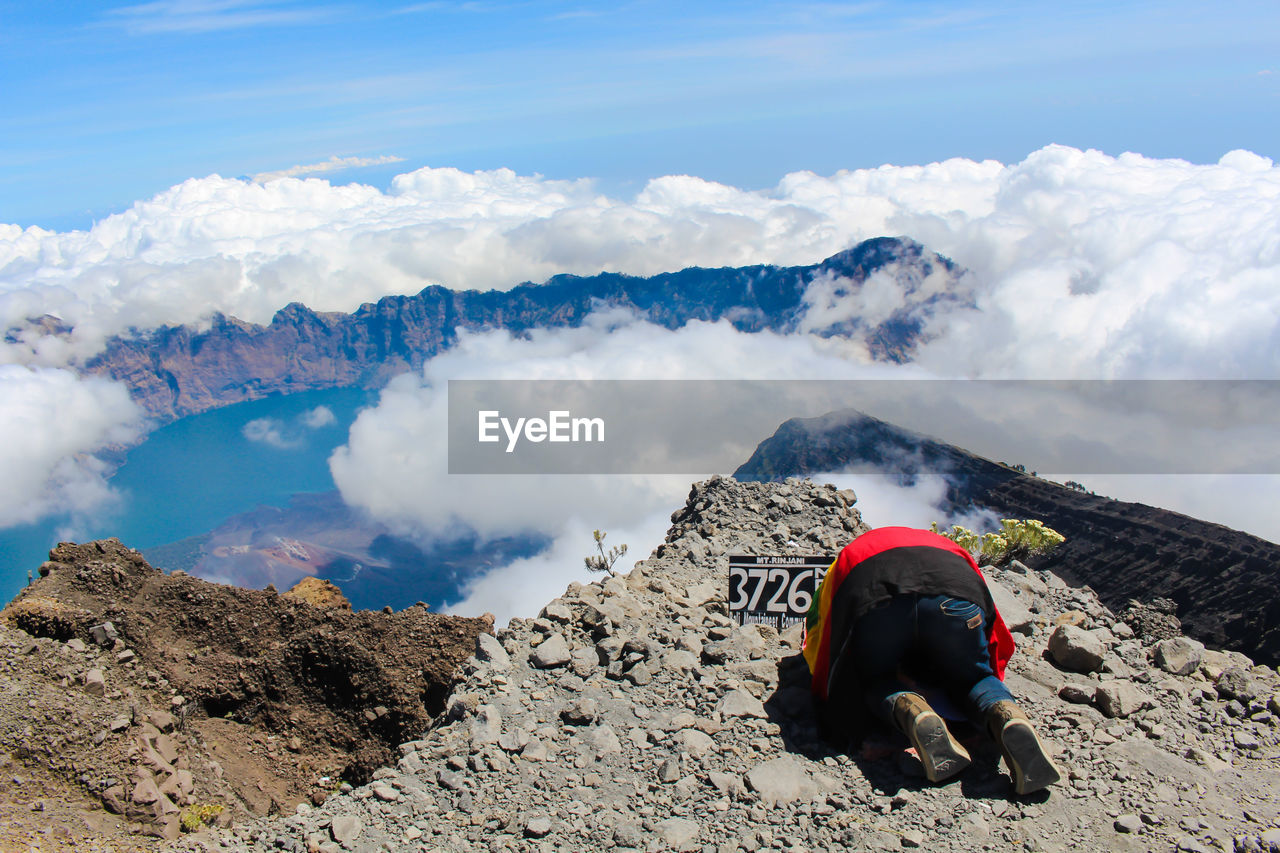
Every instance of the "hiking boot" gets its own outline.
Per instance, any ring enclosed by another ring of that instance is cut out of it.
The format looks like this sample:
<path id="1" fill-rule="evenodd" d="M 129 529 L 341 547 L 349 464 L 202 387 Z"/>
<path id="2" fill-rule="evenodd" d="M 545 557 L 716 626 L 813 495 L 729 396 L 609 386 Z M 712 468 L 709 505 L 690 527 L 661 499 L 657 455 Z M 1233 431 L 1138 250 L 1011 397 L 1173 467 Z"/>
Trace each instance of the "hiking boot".
<path id="1" fill-rule="evenodd" d="M 950 778 L 966 768 L 971 762 L 970 756 L 964 747 L 953 739 L 944 721 L 919 694 L 903 693 L 896 700 L 893 707 L 893 719 L 896 726 L 908 737 L 922 763 L 926 777 L 932 782 L 940 782 Z"/>
<path id="2" fill-rule="evenodd" d="M 1012 701 L 1004 700 L 996 703 L 986 713 L 986 721 L 989 732 L 1000 748 L 1014 783 L 1015 790 L 1018 795 L 1024 795 L 1040 790 L 1060 781 L 1061 774 L 1042 745 L 1024 713 Z"/>

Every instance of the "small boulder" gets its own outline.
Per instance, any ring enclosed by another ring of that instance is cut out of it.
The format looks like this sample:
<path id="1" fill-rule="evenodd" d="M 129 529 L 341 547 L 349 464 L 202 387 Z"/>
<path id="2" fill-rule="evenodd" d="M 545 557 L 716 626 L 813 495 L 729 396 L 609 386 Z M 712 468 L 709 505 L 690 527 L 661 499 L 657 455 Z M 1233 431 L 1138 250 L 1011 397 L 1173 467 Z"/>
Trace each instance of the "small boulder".
<path id="1" fill-rule="evenodd" d="M 333 818 L 330 827 L 330 833 L 333 841 L 339 844 L 346 844 L 355 840 L 361 834 L 363 827 L 361 820 L 357 817 L 352 815 L 338 815 Z"/>
<path id="2" fill-rule="evenodd" d="M 552 823 L 549 817 L 542 816 L 529 819 L 525 824 L 524 831 L 525 836 L 531 838 L 542 838 L 550 834 L 552 827 Z"/>
<path id="3" fill-rule="evenodd" d="M 1065 701 L 1074 704 L 1089 704 L 1093 702 L 1096 688 L 1091 684 L 1067 683 L 1058 688 L 1058 696 Z"/>
<path id="4" fill-rule="evenodd" d="M 788 757 L 780 757 L 757 765 L 747 772 L 745 780 L 749 788 L 758 794 L 761 800 L 770 807 L 789 804 L 804 799 L 812 798 L 818 792 L 818 786 L 798 763 Z"/>
<path id="5" fill-rule="evenodd" d="M 1070 624 L 1064 624 L 1055 629 L 1049 640 L 1048 649 L 1050 655 L 1057 664 L 1067 670 L 1084 673 L 1096 671 L 1101 665 L 1106 651 L 1100 639 L 1090 632 Z"/>
<path id="6" fill-rule="evenodd" d="M 656 827 L 657 832 L 667 848 L 678 851 L 688 851 L 696 848 L 700 827 L 696 822 L 685 818 L 673 817 L 659 822 Z"/>
<path id="7" fill-rule="evenodd" d="M 475 654 L 478 660 L 490 663 L 495 671 L 508 671 L 511 667 L 511 662 L 508 653 L 493 635 L 481 632 L 477 637 Z"/>
<path id="8" fill-rule="evenodd" d="M 100 697 L 105 695 L 105 676 L 101 669 L 94 668 L 87 671 L 83 677 L 83 681 L 85 692 L 90 695 Z"/>
<path id="9" fill-rule="evenodd" d="M 747 691 L 739 689 L 728 692 L 717 705 L 717 709 L 724 717 L 745 717 L 761 719 L 766 719 L 767 715 L 760 700 Z"/>
<path id="10" fill-rule="evenodd" d="M 1246 704 L 1263 696 L 1266 688 L 1246 670 L 1240 667 L 1232 667 L 1223 671 L 1217 680 L 1215 686 L 1219 695 L 1227 699 L 1234 699 Z"/>
<path id="11" fill-rule="evenodd" d="M 1186 676 L 1194 673 L 1201 663 L 1204 644 L 1185 637 L 1175 637 L 1162 640 L 1156 644 L 1153 657 L 1155 664 L 1166 672 L 1180 676 Z"/>
<path id="12" fill-rule="evenodd" d="M 1128 681 L 1112 681 L 1099 685 L 1095 693 L 1095 701 L 1099 709 L 1105 716 L 1113 718 L 1125 718 L 1151 704 L 1151 699 L 1148 695 Z"/>
<path id="13" fill-rule="evenodd" d="M 586 697 L 577 700 L 561 712 L 562 719 L 568 724 L 578 726 L 588 725 L 596 721 L 599 715 L 598 703 L 594 698 Z"/>
<path id="14" fill-rule="evenodd" d="M 1011 632 L 1029 635 L 1034 631 L 1034 616 L 1025 604 L 1012 592 L 998 581 L 988 577 L 987 586 L 997 610 Z"/>
<path id="15" fill-rule="evenodd" d="M 563 666 L 571 660 L 571 652 L 563 635 L 556 633 L 551 635 L 536 648 L 530 656 L 530 662 L 536 667 L 542 669 L 549 669 Z"/>

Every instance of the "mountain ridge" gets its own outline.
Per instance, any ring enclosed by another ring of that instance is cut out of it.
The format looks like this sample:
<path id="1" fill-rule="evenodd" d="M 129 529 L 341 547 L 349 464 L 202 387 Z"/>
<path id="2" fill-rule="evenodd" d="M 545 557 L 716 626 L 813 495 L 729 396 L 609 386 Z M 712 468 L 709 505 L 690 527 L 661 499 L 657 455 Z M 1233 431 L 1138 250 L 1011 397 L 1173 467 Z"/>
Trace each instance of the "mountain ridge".
<path id="1" fill-rule="evenodd" d="M 788 419 L 733 475 L 743 480 L 772 480 L 837 471 L 850 466 L 871 466 L 910 478 L 925 473 L 943 474 L 949 484 L 940 514 L 974 509 L 991 511 L 1003 517 L 1040 518 L 1066 537 L 1066 542 L 1054 551 L 1027 561 L 1035 568 L 1051 570 L 1072 582 L 1092 586 L 1110 608 L 1121 612 L 1131 599 L 1167 598 L 1176 604 L 1186 633 L 1212 646 L 1238 648 L 1275 666 L 1280 660 L 1280 545 L 1244 532 L 1162 508 L 1103 497 L 1048 481 L 850 409 L 810 419 Z"/>
<path id="2" fill-rule="evenodd" d="M 379 387 L 396 374 L 420 368 L 425 361 L 454 345 L 459 332 L 502 328 L 519 334 L 536 327 L 575 326 L 600 306 L 627 306 L 652 323 L 675 329 L 691 321 L 727 320 L 742 332 L 793 330 L 804 316 L 806 287 L 821 275 L 846 280 L 855 292 L 876 272 L 890 269 L 903 288 L 908 300 L 873 328 L 862 329 L 854 317 L 819 330 L 819 334 L 865 333 L 869 350 L 878 359 L 901 362 L 918 342 L 928 313 L 940 302 L 961 300 L 959 266 L 908 238 L 881 237 L 867 240 L 814 265 L 787 267 L 693 268 L 646 277 L 606 272 L 593 276 L 558 275 L 541 284 L 524 283 L 506 291 L 456 291 L 434 284 L 411 296 L 387 296 L 349 312 L 317 312 L 296 301 L 284 306 L 265 327 L 216 313 L 205 332 L 186 326 L 169 326 L 109 340 L 103 352 L 86 362 L 84 371 L 125 382 L 132 396 L 154 419 L 165 422 L 215 407 L 276 394 L 340 386 Z M 919 284 L 940 271 L 952 287 L 933 293 Z"/>

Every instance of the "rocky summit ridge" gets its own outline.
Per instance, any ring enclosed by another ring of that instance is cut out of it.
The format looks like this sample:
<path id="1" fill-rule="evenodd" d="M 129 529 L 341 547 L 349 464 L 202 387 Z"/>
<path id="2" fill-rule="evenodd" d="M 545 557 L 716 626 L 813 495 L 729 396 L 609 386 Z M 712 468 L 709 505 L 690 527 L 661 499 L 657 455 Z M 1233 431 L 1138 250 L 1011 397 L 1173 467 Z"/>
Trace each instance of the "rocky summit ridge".
<path id="1" fill-rule="evenodd" d="M 718 477 L 694 486 L 661 545 L 628 575 L 572 585 L 533 619 L 516 619 L 494 636 L 481 634 L 443 714 L 400 748 L 398 762 L 375 772 L 369 785 L 343 788 L 318 807 L 303 803 L 290 815 L 183 838 L 180 850 L 324 851 L 699 851 L 956 850 L 1280 851 L 1280 675 L 1236 652 L 1210 650 L 1172 630 L 1159 605 L 1135 604 L 1123 619 L 1101 604 L 1092 590 L 1019 564 L 988 573 L 994 595 L 1019 644 L 1006 679 L 1053 750 L 1066 778 L 1062 784 L 1031 798 L 1015 798 L 995 747 L 976 731 L 964 736 L 976 763 L 949 785 L 929 786 L 902 738 L 878 729 L 857 740 L 821 731 L 798 650 L 799 630 L 737 625 L 726 613 L 727 554 L 830 554 L 865 528 L 850 493 L 807 481 L 744 483 Z"/>

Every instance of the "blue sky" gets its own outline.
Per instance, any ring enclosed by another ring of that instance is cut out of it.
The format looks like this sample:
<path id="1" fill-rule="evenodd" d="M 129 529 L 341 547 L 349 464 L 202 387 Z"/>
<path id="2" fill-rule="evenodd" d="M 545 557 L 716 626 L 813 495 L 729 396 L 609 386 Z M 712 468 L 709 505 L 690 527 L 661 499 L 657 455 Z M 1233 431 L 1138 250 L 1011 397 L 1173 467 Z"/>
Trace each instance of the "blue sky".
<path id="1" fill-rule="evenodd" d="M 172 0 L 123 5 L 100 2 L 18 3 L 0 1 L 0 223 L 76 228 L 189 177 L 254 175 L 341 157 L 355 163 L 400 158 L 395 162 L 326 173 L 329 180 L 385 184 L 390 175 L 426 165 L 598 178 L 603 190 L 627 195 L 655 175 L 689 173 L 747 188 L 771 187 L 786 172 L 929 162 L 954 156 L 1015 161 L 1048 143 L 1210 162 L 1235 147 L 1280 159 L 1280 3 L 1249 0 L 1233 3 L 1042 3 L 500 2 L 357 3 Z"/>

